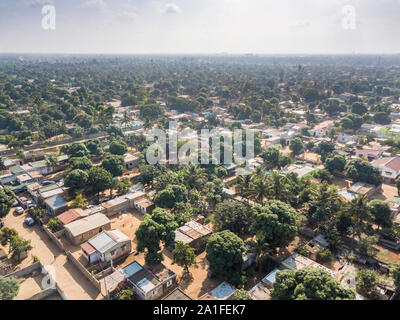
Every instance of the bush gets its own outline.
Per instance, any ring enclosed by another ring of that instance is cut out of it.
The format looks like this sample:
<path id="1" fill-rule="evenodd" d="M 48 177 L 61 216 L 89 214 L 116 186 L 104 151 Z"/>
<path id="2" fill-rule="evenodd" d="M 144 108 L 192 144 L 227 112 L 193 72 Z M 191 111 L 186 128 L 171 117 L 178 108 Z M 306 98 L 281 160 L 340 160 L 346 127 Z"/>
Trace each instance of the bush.
<path id="1" fill-rule="evenodd" d="M 298 254 L 305 256 L 306 258 L 309 254 L 309 251 L 308 250 L 304 245 L 299 245 L 295 250 L 295 252 L 300 253 Z"/>
<path id="2" fill-rule="evenodd" d="M 63 226 L 62 227 L 62 222 L 56 217 L 49 219 L 48 226 L 49 228 L 53 233 L 58 231 L 62 230 Z"/>
<path id="3" fill-rule="evenodd" d="M 279 263 L 269 256 L 264 256 L 266 257 L 263 257 L 260 264 L 261 264 L 261 267 L 262 271 L 268 274 L 269 273 L 279 266 Z"/>
<path id="4" fill-rule="evenodd" d="M 334 255 L 332 253 L 329 249 L 324 249 L 326 250 L 322 250 L 316 253 L 316 257 L 318 262 L 323 263 L 327 263 L 333 260 L 334 259 Z"/>

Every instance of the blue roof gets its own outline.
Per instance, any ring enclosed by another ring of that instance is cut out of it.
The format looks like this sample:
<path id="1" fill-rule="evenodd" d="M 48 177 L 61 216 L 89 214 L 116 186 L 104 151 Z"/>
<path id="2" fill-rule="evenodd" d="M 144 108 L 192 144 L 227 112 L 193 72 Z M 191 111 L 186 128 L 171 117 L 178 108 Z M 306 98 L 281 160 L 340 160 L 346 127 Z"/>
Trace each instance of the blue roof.
<path id="1" fill-rule="evenodd" d="M 55 209 L 67 206 L 68 205 L 66 201 L 59 195 L 57 195 L 55 196 L 50 198 L 45 201 L 47 205 Z"/>

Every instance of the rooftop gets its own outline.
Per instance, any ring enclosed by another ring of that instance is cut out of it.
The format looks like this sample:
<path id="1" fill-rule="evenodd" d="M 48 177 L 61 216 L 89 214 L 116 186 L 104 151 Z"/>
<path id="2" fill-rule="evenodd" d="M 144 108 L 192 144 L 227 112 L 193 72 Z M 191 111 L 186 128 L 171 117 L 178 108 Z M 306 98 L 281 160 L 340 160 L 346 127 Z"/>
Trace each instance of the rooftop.
<path id="1" fill-rule="evenodd" d="M 68 230 L 69 230 L 71 234 L 75 237 L 79 235 L 83 234 L 94 229 L 99 228 L 109 223 L 110 223 L 110 221 L 105 215 L 101 213 L 97 213 L 97 214 L 92 215 L 72 222 L 64 226 Z"/>

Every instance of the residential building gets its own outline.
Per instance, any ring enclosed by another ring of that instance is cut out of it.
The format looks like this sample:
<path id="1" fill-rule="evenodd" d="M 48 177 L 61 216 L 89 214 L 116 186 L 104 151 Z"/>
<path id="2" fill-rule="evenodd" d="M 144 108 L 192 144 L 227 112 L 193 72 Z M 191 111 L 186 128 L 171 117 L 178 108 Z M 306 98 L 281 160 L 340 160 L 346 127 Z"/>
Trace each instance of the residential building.
<path id="1" fill-rule="evenodd" d="M 119 230 L 112 230 L 108 231 L 104 231 L 98 234 L 86 242 L 81 245 L 83 255 L 87 260 L 89 264 L 93 264 L 100 261 L 103 262 L 107 262 L 111 260 L 116 260 L 121 257 L 130 253 L 132 249 L 131 243 L 131 239 Z"/>
<path id="2" fill-rule="evenodd" d="M 400 173 L 400 157 L 385 157 L 383 158 L 379 158 L 372 162 L 372 165 L 376 168 L 377 168 L 381 171 L 381 175 L 385 178 L 384 179 L 390 183 L 394 183 L 397 178 L 399 177 Z"/>
<path id="3" fill-rule="evenodd" d="M 109 219 L 103 213 L 98 213 L 93 215 L 77 220 L 65 225 L 66 235 L 73 244 L 78 245 L 90 239 L 94 236 L 106 230 L 111 230 L 111 223 Z"/>

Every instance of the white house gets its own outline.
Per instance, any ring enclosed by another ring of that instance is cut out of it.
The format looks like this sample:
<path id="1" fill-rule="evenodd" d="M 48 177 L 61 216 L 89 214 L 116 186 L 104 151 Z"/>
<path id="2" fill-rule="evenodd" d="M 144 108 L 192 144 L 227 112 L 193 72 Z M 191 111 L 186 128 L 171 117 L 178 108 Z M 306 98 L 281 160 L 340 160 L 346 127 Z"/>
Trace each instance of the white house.
<path id="1" fill-rule="evenodd" d="M 337 140 L 337 142 L 346 144 L 347 143 L 351 142 L 355 142 L 355 139 L 356 140 L 354 135 L 350 135 L 343 133 L 344 134 L 339 134 Z"/>
<path id="2" fill-rule="evenodd" d="M 379 158 L 373 161 L 372 164 L 375 168 L 377 168 L 381 171 L 381 175 L 386 179 L 390 181 L 388 182 L 394 183 L 396 179 L 400 176 L 400 157 L 382 157 L 384 158 Z"/>

